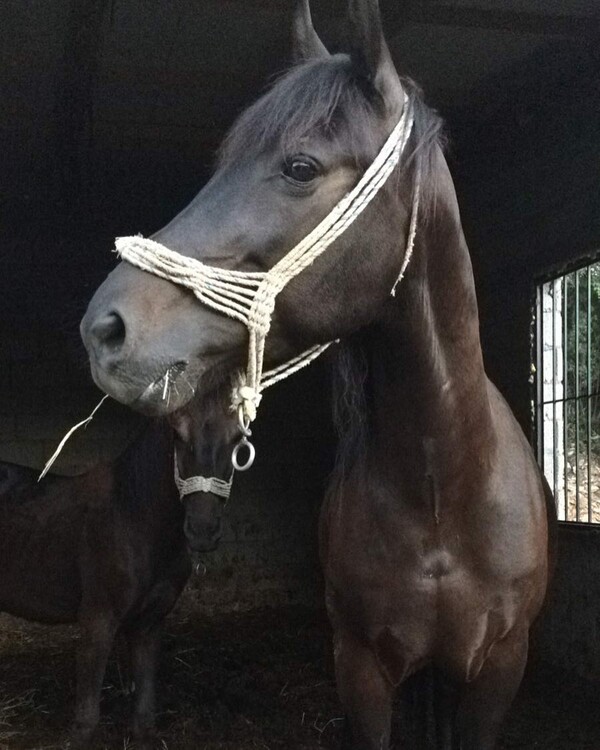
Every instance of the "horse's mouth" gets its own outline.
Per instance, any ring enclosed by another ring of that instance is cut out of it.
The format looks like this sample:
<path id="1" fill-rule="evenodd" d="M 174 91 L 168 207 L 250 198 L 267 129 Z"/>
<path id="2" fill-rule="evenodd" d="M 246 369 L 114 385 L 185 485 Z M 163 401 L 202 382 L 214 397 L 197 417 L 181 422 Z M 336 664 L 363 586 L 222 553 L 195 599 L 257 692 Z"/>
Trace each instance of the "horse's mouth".
<path id="1" fill-rule="evenodd" d="M 186 532 L 186 544 L 187 550 L 193 565 L 204 565 L 204 555 L 215 552 L 218 548 L 222 538 L 222 533 L 220 530 L 213 535 L 188 535 Z"/>
<path id="2" fill-rule="evenodd" d="M 130 373 L 124 373 L 120 369 L 110 374 L 98 367 L 92 366 L 92 375 L 99 388 L 119 402 L 147 416 L 163 416 L 185 406 L 192 399 L 195 394 L 197 379 L 192 375 L 191 370 L 186 362 L 180 361 L 163 368 L 162 373 L 147 385 L 138 377 L 133 378 Z"/>
<path id="3" fill-rule="evenodd" d="M 157 416 L 170 413 L 186 405 L 195 395 L 195 386 L 188 376 L 188 363 L 181 361 L 170 365 L 161 376 L 152 381 L 136 399 L 129 405 L 136 410 L 151 416 Z"/>
<path id="4" fill-rule="evenodd" d="M 188 554 L 195 569 L 199 566 L 201 569 L 205 564 L 204 555 L 215 552 L 219 546 L 219 540 L 209 541 L 205 543 L 197 543 L 190 544 L 188 541 L 187 548 Z"/>

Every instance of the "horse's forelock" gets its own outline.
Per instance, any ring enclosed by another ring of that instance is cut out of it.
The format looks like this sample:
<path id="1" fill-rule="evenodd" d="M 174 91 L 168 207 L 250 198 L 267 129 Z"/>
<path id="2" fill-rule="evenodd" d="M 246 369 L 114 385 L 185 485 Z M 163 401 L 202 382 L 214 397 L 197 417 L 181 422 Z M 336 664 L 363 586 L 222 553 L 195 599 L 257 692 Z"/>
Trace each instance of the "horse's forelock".
<path id="1" fill-rule="evenodd" d="M 347 56 L 338 55 L 327 60 L 314 60 L 293 68 L 278 79 L 270 91 L 244 112 L 230 131 L 220 151 L 219 166 L 225 166 L 250 153 L 258 154 L 268 148 L 278 147 L 282 156 L 292 154 L 305 137 L 316 133 L 331 139 L 344 137 L 350 142 L 344 145 L 358 158 L 371 160 L 375 156 L 377 147 L 372 122 L 378 103 L 375 97 L 369 96 L 368 86 L 363 85 Z"/>

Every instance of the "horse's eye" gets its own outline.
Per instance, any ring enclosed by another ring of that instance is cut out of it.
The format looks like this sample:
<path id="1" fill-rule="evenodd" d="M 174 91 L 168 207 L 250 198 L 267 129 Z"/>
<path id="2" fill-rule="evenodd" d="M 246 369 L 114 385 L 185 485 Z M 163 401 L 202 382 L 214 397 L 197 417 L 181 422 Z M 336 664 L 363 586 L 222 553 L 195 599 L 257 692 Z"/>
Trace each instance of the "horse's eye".
<path id="1" fill-rule="evenodd" d="M 312 182 L 319 174 L 319 169 L 317 164 L 312 160 L 307 157 L 295 157 L 287 162 L 283 169 L 284 176 L 295 183 L 306 184 Z"/>

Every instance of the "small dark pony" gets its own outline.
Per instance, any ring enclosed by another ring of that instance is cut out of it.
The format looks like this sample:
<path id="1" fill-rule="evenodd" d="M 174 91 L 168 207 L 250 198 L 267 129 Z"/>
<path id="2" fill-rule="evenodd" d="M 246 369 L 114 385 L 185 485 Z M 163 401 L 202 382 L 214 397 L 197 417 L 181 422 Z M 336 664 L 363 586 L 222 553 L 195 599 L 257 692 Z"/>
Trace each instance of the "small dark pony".
<path id="1" fill-rule="evenodd" d="M 38 484 L 36 472 L 9 464 L 0 464 L 0 610 L 41 624 L 78 623 L 82 631 L 77 663 L 76 707 L 72 733 L 73 747 L 88 748 L 98 723 L 101 691 L 107 659 L 118 632 L 125 636 L 130 652 L 132 679 L 135 686 L 132 733 L 141 749 L 153 746 L 157 662 L 161 625 L 179 597 L 191 572 L 191 555 L 213 550 L 219 539 L 223 500 L 205 493 L 190 495 L 181 503 L 173 479 L 174 468 L 173 433 L 166 423 L 153 421 L 114 464 L 98 466 L 80 477 L 47 477 Z M 204 446 L 202 436 L 211 424 L 210 414 L 194 402 L 172 418 L 181 435 L 175 438 L 182 477 L 219 472 L 230 449 L 212 450 Z"/>

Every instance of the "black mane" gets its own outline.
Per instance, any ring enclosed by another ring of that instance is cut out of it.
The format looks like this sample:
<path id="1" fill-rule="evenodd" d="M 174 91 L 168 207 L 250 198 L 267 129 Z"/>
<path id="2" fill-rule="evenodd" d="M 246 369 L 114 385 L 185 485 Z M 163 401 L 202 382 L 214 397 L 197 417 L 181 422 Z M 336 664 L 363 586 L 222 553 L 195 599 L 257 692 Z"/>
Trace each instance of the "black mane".
<path id="1" fill-rule="evenodd" d="M 149 420 L 147 425 L 126 450 L 116 463 L 116 488 L 119 506 L 123 509 L 136 513 L 155 504 L 164 502 L 164 492 L 175 491 L 172 479 L 173 451 L 172 433 L 167 423 L 160 420 Z"/>

